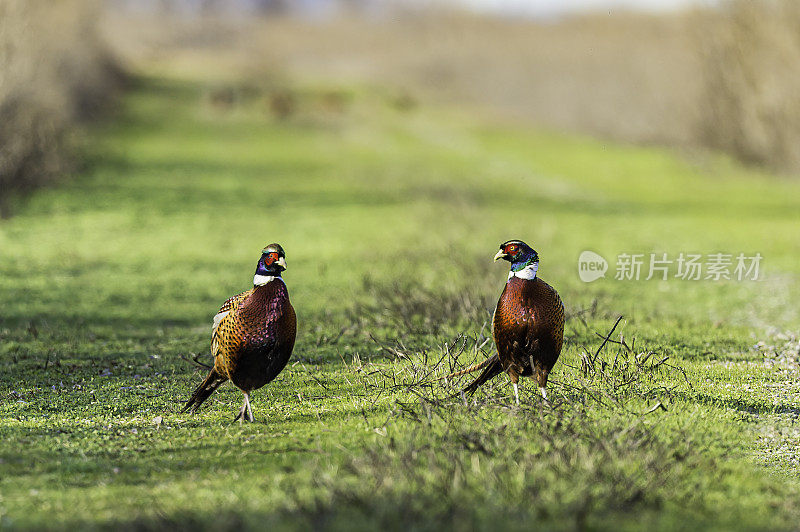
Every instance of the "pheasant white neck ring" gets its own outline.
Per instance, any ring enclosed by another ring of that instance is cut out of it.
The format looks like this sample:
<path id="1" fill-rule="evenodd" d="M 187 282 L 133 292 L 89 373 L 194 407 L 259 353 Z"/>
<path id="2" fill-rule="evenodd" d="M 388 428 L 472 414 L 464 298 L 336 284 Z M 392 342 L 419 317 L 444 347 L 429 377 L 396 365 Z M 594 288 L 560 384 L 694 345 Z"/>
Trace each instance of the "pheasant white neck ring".
<path id="1" fill-rule="evenodd" d="M 508 275 L 508 279 L 515 277 L 528 280 L 532 280 L 536 277 L 538 270 L 539 265 L 538 261 L 528 264 L 516 271 L 512 268 Z"/>
<path id="2" fill-rule="evenodd" d="M 256 274 L 253 279 L 254 286 L 263 286 L 276 279 L 282 280 L 281 276 L 267 276 Z"/>

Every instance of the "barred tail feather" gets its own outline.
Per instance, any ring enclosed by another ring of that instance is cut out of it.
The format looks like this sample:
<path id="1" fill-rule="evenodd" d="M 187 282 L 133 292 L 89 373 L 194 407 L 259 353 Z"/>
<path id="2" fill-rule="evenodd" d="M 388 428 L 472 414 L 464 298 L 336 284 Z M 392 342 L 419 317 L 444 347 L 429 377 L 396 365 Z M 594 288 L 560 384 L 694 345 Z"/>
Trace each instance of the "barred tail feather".
<path id="1" fill-rule="evenodd" d="M 217 388 L 227 380 L 227 378 L 220 374 L 213 368 L 201 385 L 197 387 L 193 394 L 181 410 L 181 414 L 191 410 L 192 413 L 196 413 L 199 409 L 201 405 Z"/>
<path id="2" fill-rule="evenodd" d="M 467 374 L 476 371 L 485 367 L 491 363 L 498 357 L 496 355 L 478 363 L 473 365 L 463 370 L 458 371 L 436 379 L 437 381 Z"/>
<path id="3" fill-rule="evenodd" d="M 498 355 L 495 355 L 489 359 L 487 359 L 485 368 L 481 374 L 470 384 L 463 389 L 464 393 L 472 394 L 483 384 L 503 371 Z"/>

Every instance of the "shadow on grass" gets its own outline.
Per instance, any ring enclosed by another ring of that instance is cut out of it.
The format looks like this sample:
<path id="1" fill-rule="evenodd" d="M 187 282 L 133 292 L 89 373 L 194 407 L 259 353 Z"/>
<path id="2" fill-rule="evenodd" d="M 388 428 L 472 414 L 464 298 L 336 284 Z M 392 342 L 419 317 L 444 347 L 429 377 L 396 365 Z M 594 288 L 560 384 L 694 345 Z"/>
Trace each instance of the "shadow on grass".
<path id="1" fill-rule="evenodd" d="M 786 404 L 769 404 L 761 402 L 749 401 L 733 397 L 716 397 L 701 393 L 695 394 L 686 394 L 682 399 L 691 402 L 695 402 L 719 408 L 725 408 L 748 414 L 792 414 L 795 416 L 800 416 L 800 407 Z"/>

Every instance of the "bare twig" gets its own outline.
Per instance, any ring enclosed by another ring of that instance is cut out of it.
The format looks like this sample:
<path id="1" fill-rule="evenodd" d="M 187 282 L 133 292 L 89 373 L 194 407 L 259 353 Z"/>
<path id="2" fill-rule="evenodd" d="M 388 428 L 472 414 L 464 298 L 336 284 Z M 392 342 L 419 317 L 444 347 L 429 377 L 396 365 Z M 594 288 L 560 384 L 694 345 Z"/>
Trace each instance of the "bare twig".
<path id="1" fill-rule="evenodd" d="M 203 368 L 208 370 L 212 370 L 212 366 L 204 363 L 199 360 L 199 358 L 201 355 L 200 353 L 196 353 L 191 359 L 182 354 L 180 358 L 188 362 L 193 363 L 197 367 Z"/>
<path id="2" fill-rule="evenodd" d="M 617 319 L 614 325 L 609 332 L 604 338 L 603 342 L 597 350 L 592 360 L 592 364 L 596 360 L 602 350 L 610 339 L 620 321 L 623 319 L 623 315 L 620 315 Z"/>

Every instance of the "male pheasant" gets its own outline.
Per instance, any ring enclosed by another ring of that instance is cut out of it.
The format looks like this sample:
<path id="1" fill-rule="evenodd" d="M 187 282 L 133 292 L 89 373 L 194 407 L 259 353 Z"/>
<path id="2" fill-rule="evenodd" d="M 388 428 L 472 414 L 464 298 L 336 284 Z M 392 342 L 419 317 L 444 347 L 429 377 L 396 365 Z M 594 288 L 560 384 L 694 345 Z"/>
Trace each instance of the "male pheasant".
<path id="1" fill-rule="evenodd" d="M 521 240 L 511 240 L 502 244 L 494 260 L 504 259 L 511 263 L 508 280 L 494 312 L 492 332 L 498 353 L 483 362 L 453 375 L 463 374 L 483 369 L 479 376 L 463 390 L 471 394 L 480 386 L 504 370 L 508 374 L 513 385 L 516 403 L 519 404 L 518 380 L 520 376 L 535 377 L 542 395 L 546 398 L 545 388 L 549 374 L 560 354 L 563 342 L 564 318 L 564 307 L 556 290 L 537 276 L 539 261 L 538 253 Z"/>
<path id="2" fill-rule="evenodd" d="M 197 412 L 202 403 L 223 383 L 229 380 L 244 393 L 244 401 L 234 421 L 241 420 L 254 421 L 249 399 L 250 392 L 263 386 L 273 380 L 285 367 L 293 350 L 296 334 L 296 315 L 289 299 L 287 288 L 280 274 L 286 269 L 285 253 L 279 244 L 271 244 L 262 250 L 253 281 L 254 288 L 230 298 L 223 304 L 213 321 L 211 349 L 215 364 L 204 381 L 196 390 L 180 412 Z"/>

